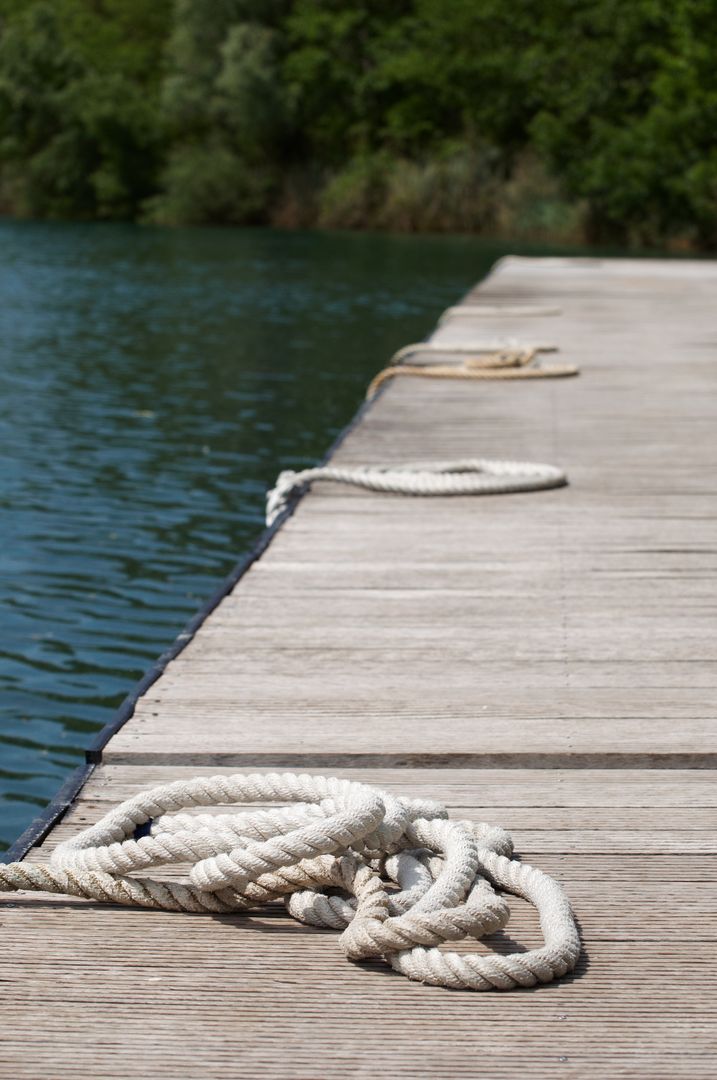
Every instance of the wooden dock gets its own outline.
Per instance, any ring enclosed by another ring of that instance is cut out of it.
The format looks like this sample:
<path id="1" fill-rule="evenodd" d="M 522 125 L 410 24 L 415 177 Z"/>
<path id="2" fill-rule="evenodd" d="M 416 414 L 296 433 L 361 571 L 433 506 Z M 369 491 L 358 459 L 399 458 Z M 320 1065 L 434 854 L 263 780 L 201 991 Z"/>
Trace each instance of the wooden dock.
<path id="1" fill-rule="evenodd" d="M 344 464 L 485 456 L 547 461 L 567 468 L 570 487 L 535 494 L 427 500 L 315 485 L 238 584 L 138 701 L 133 715 L 103 749 L 100 763 L 66 815 L 27 857 L 34 861 L 133 792 L 182 776 L 281 767 L 361 778 L 401 793 L 434 795 L 459 813 L 510 829 L 521 857 L 560 878 L 573 902 L 586 947 L 576 974 L 551 985 L 503 994 L 453 992 L 410 982 L 378 964 L 351 965 L 341 957 L 333 934 L 300 926 L 281 913 L 203 918 L 120 908 L 32 893 L 0 898 L 2 947 L 0 1076 L 11 1078 L 222 1078 L 416 1077 L 711 1078 L 717 1073 L 717 752 L 714 717 L 717 394 L 716 263 L 508 258 L 463 303 L 487 311 L 447 317 L 431 340 L 447 343 L 508 337 L 552 342 L 583 371 L 578 379 L 483 383 L 397 378 L 387 385 L 334 454 Z M 529 906 L 515 900 L 509 931 L 495 947 L 539 944 L 537 923 Z"/>

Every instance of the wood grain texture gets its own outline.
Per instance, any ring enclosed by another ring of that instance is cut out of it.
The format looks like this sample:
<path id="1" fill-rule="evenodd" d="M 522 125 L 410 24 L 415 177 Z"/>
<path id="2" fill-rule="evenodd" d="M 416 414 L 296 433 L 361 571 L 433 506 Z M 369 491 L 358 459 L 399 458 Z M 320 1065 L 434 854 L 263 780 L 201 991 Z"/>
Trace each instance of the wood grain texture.
<path id="1" fill-rule="evenodd" d="M 339 955 L 334 934 L 297 926 L 276 905 L 251 916 L 201 917 L 109 908 L 79 900 L 25 895 L 3 906 L 5 1039 L 3 1063 L 9 1077 L 76 1076 L 78 1044 L 84 1048 L 83 1065 L 93 1076 L 154 1078 L 244 1075 L 302 1078 L 373 1075 L 378 1071 L 405 1077 L 513 1077 L 528 1069 L 530 1076 L 708 1078 L 714 1074 L 717 1010 L 717 858 L 713 775 L 630 770 L 575 774 L 568 771 L 343 770 L 343 774 L 410 794 L 436 794 L 462 816 L 509 825 L 522 857 L 561 877 L 581 924 L 585 952 L 575 976 L 537 990 L 475 995 L 410 984 L 379 964 L 349 964 Z M 101 766 L 70 814 L 32 859 L 44 859 L 54 843 L 100 816 L 114 798 L 188 775 L 187 767 Z M 500 951 L 539 943 L 535 913 L 522 901 L 512 900 L 509 928 L 489 941 Z"/>
<path id="2" fill-rule="evenodd" d="M 411 984 L 379 964 L 349 964 L 339 955 L 334 934 L 300 927 L 275 908 L 250 916 L 174 916 L 33 894 L 1 899 L 0 1076 L 15 1080 L 91 1075 L 99 1080 L 250 1077 L 302 1080 L 334 1076 L 599 1078 L 707 1080 L 717 1074 L 717 743 L 715 739 L 717 523 L 715 263 L 595 259 L 507 259 L 463 302 L 484 305 L 479 315 L 447 319 L 432 337 L 443 344 L 515 337 L 528 343 L 549 337 L 582 372 L 578 379 L 470 384 L 436 380 L 392 379 L 334 457 L 343 464 L 486 456 L 542 460 L 566 467 L 571 487 L 541 494 L 421 500 L 316 484 L 261 558 L 140 701 L 69 812 L 28 859 L 40 862 L 60 842 L 141 789 L 200 773 L 285 767 L 346 775 L 399 792 L 441 798 L 454 815 L 499 823 L 511 831 L 519 853 L 565 883 L 580 923 L 586 950 L 575 975 L 539 990 L 476 995 Z M 514 900 L 509 928 L 490 942 L 499 951 L 539 943 L 538 925 L 528 904 Z M 530 305 L 559 315 L 505 314 Z"/>
<path id="3" fill-rule="evenodd" d="M 564 465 L 572 482 L 566 490 L 488 498 L 409 499 L 318 483 L 263 557 L 139 705 L 135 720 L 115 737 L 105 759 L 119 763 L 160 763 L 171 744 L 175 762 L 293 764 L 537 765 L 715 767 L 714 692 L 717 675 L 717 535 L 715 451 L 717 420 L 713 268 L 695 264 L 507 260 L 468 300 L 486 305 L 479 316 L 444 321 L 431 339 L 443 343 L 511 334 L 525 341 L 545 330 L 545 317 L 491 315 L 491 306 L 560 307 L 549 323 L 564 360 L 580 365 L 579 379 L 472 385 L 440 380 L 393 380 L 338 451 L 335 460 L 347 464 L 470 456 L 522 457 Z M 203 739 L 206 715 L 211 716 L 212 742 Z"/>

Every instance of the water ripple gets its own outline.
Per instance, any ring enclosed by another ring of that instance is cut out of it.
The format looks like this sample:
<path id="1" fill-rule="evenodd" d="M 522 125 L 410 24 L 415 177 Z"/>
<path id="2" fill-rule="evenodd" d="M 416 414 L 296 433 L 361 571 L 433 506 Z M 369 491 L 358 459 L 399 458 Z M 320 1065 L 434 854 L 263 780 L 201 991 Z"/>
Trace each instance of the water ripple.
<path id="1" fill-rule="evenodd" d="M 133 684 L 225 575 L 261 528 L 263 495 L 279 469 L 314 463 L 354 412 L 369 378 L 397 347 L 426 333 L 438 314 L 475 280 L 501 251 L 465 239 L 293 234 L 246 230 L 159 230 L 120 226 L 41 224 L 0 222 L 0 606 L 0 847 L 6 847 L 49 799 Z"/>

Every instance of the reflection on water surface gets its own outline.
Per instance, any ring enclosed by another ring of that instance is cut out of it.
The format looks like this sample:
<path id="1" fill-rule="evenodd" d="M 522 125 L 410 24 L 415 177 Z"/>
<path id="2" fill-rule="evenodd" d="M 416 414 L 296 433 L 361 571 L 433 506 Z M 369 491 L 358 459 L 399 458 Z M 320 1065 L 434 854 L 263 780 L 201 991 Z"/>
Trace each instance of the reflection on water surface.
<path id="1" fill-rule="evenodd" d="M 368 380 L 398 346 L 425 335 L 439 314 L 487 270 L 504 249 L 467 238 L 282 233 L 265 230 L 155 230 L 130 226 L 45 224 L 0 222 L 0 773 L 0 848 L 8 845 L 53 795 L 68 772 L 81 760 L 83 746 L 261 530 L 264 493 L 281 467 L 302 467 L 317 461 L 359 403 Z"/>

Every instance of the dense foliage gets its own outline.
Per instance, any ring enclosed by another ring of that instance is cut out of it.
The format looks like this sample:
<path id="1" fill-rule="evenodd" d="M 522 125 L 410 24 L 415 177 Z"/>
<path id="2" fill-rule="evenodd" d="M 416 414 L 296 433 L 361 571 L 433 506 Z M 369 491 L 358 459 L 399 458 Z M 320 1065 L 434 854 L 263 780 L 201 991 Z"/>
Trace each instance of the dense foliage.
<path id="1" fill-rule="evenodd" d="M 0 0 L 0 207 L 17 214 L 139 219 L 167 222 L 260 222 L 482 231 L 708 245 L 717 241 L 717 7 L 708 0 L 512 0 L 252 0 Z"/>

